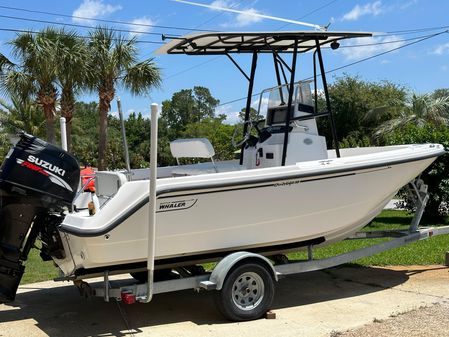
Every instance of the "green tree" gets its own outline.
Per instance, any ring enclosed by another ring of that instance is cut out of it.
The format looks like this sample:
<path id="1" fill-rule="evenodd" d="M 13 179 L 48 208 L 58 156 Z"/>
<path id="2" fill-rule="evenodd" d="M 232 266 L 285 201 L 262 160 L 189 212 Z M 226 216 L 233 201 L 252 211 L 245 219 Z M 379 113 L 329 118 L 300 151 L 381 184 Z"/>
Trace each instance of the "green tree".
<path id="1" fill-rule="evenodd" d="M 430 95 L 435 98 L 440 98 L 449 97 L 449 88 L 441 88 L 434 90 L 434 92 Z"/>
<path id="2" fill-rule="evenodd" d="M 0 160 L 2 160 L 11 146 L 11 139 L 20 131 L 24 131 L 31 134 L 42 137 L 46 133 L 42 133 L 43 127 L 45 120 L 42 113 L 33 101 L 29 99 L 23 100 L 17 97 L 13 96 L 11 98 L 11 103 L 7 103 L 0 99 Z"/>
<path id="3" fill-rule="evenodd" d="M 214 98 L 211 94 L 209 89 L 201 86 L 196 86 L 192 89 L 184 89 L 173 94 L 171 100 L 167 100 L 162 103 L 162 107 L 161 118 L 164 122 L 172 131 L 175 137 L 179 136 L 189 123 L 196 123 L 206 118 L 211 118 L 215 117 L 214 111 L 219 103 L 219 100 Z"/>
<path id="4" fill-rule="evenodd" d="M 11 147 L 11 143 L 9 138 L 7 134 L 1 132 L 0 135 L 0 159 L 3 163 L 3 161 L 8 152 Z"/>
<path id="5" fill-rule="evenodd" d="M 98 141 L 99 137 L 98 132 L 98 124 L 99 120 L 98 107 L 98 103 L 94 102 L 87 103 L 83 102 L 76 102 L 74 108 L 74 113 L 72 123 L 72 152 L 79 160 L 83 164 L 89 164 L 95 167 L 98 167 L 97 159 L 98 161 Z"/>
<path id="6" fill-rule="evenodd" d="M 43 128 L 42 127 L 45 123 L 44 116 L 33 101 L 29 99 L 25 99 L 15 96 L 10 96 L 11 104 L 0 99 L 0 121 L 3 133 L 15 134 L 20 131 L 24 131 L 30 134 L 40 137 L 45 136 L 42 132 Z"/>
<path id="7" fill-rule="evenodd" d="M 216 160 L 227 160 L 234 159 L 234 154 L 235 148 L 231 145 L 231 140 L 234 129 L 234 126 L 222 123 L 224 122 L 224 116 L 216 118 L 206 118 L 198 122 L 188 124 L 182 135 L 185 138 L 208 138 L 213 146 L 215 151 L 215 156 Z"/>
<path id="8" fill-rule="evenodd" d="M 166 119 L 160 117 L 158 121 L 158 163 L 162 166 L 176 165 L 176 161 L 171 154 L 170 146 L 170 142 L 178 137 L 172 129 L 168 127 Z"/>
<path id="9" fill-rule="evenodd" d="M 106 153 L 108 165 L 110 169 L 125 169 L 125 163 L 123 145 L 120 122 L 119 118 L 118 118 L 110 114 L 108 116 L 108 127 L 107 131 L 108 135 L 108 144 Z M 131 158 L 132 156 L 131 152 L 130 154 Z"/>
<path id="10" fill-rule="evenodd" d="M 436 223 L 440 223 L 445 221 L 449 212 L 449 156 L 446 154 L 437 159 L 434 163 L 421 174 L 421 177 L 428 186 L 429 200 L 424 215 L 429 221 Z M 401 128 L 396 129 L 386 135 L 385 142 L 388 145 L 423 143 L 441 143 L 445 148 L 449 148 L 449 129 L 445 126 L 437 126 L 432 123 L 427 123 L 421 126 L 410 123 Z M 408 209 L 413 209 L 408 204 Z"/>
<path id="11" fill-rule="evenodd" d="M 17 64 L 11 61 L 3 55 L 0 56 L 0 85 L 4 93 L 15 95 L 24 99 L 28 97 L 35 97 L 37 104 L 41 106 L 43 110 L 46 122 L 46 139 L 51 143 L 55 143 L 55 134 L 54 121 L 56 110 L 57 94 L 57 90 L 55 86 L 57 63 L 58 55 L 54 53 L 53 46 L 59 35 L 55 29 L 51 28 L 47 28 L 38 34 L 34 34 L 30 32 L 21 33 L 9 43 L 12 47 L 12 54 L 18 60 Z"/>
<path id="12" fill-rule="evenodd" d="M 127 140 L 130 152 L 130 163 L 131 167 L 136 168 L 141 168 L 149 166 L 150 158 L 150 136 L 151 126 L 149 118 L 144 118 L 140 112 L 136 114 L 134 112 L 130 114 L 125 122 L 126 132 L 127 136 Z"/>
<path id="13" fill-rule="evenodd" d="M 72 122 L 75 105 L 75 97 L 85 83 L 89 72 L 87 46 L 85 40 L 79 38 L 75 32 L 62 29 L 58 31 L 59 35 L 57 41 L 54 45 L 54 52 L 58 55 L 57 62 L 57 80 L 61 88 L 60 111 L 62 117 L 65 117 L 66 121 L 67 145 L 69 151 L 71 151 L 72 137 Z"/>
<path id="14" fill-rule="evenodd" d="M 258 121 L 263 119 L 264 117 L 261 115 L 259 115 L 258 111 L 255 109 L 251 107 L 250 109 L 249 120 L 255 122 L 253 121 Z M 239 113 L 239 118 L 241 121 L 242 122 L 244 121 L 245 117 L 246 108 L 244 106 Z"/>
<path id="15" fill-rule="evenodd" d="M 369 113 L 366 118 L 369 118 L 373 115 L 379 116 L 386 115 L 388 116 L 388 120 L 379 125 L 374 135 L 378 137 L 386 136 L 394 130 L 399 128 L 403 128 L 408 125 L 413 124 L 419 128 L 430 124 L 436 127 L 447 125 L 449 116 L 449 96 L 435 97 L 429 94 L 425 94 L 419 95 L 414 93 L 408 96 L 406 102 L 398 102 L 398 105 L 377 108 Z"/>
<path id="16" fill-rule="evenodd" d="M 219 100 L 212 96 L 209 89 L 201 86 L 195 86 L 193 90 L 193 95 L 195 104 L 193 113 L 192 118 L 189 122 L 198 122 L 206 118 L 213 118 L 215 115 L 214 111 L 218 104 L 219 104 Z"/>
<path id="17" fill-rule="evenodd" d="M 202 137 L 213 138 L 211 126 L 219 127 L 226 116 L 215 117 L 215 108 L 219 105 L 219 100 L 213 97 L 208 88 L 196 86 L 192 89 L 183 89 L 173 94 L 171 99 L 163 102 L 161 115 L 158 122 L 159 126 L 158 160 L 161 165 L 174 165 L 176 162 L 171 154 L 169 142 L 182 137 L 187 138 Z M 215 151 L 219 153 L 220 149 Z"/>
<path id="18" fill-rule="evenodd" d="M 135 38 L 126 41 L 122 36 L 118 35 L 112 30 L 104 28 L 96 28 L 90 35 L 90 40 L 88 44 L 89 51 L 90 73 L 87 83 L 90 89 L 98 93 L 100 118 L 99 125 L 99 156 L 98 167 L 101 171 L 107 168 L 107 137 L 108 115 L 117 85 L 121 85 L 127 89 L 133 94 L 138 95 L 148 93 L 152 88 L 160 85 L 161 80 L 159 71 L 152 59 L 147 59 L 138 63 L 138 52 Z"/>
<path id="19" fill-rule="evenodd" d="M 345 142 L 345 137 L 351 137 L 350 142 L 366 142 L 365 136 L 370 136 L 377 126 L 389 119 L 389 116 L 385 115 L 377 119 L 366 119 L 368 112 L 380 107 L 387 107 L 405 100 L 406 94 L 406 89 L 388 81 L 376 82 L 369 82 L 364 80 L 359 77 L 353 77 L 346 75 L 338 78 L 329 86 L 329 93 L 331 101 L 331 108 L 333 112 L 339 140 Z M 329 146 L 332 139 L 327 118 L 319 118 L 319 126 L 322 134 L 326 136 Z M 321 96 L 319 102 L 319 111 L 325 111 L 323 99 Z M 356 137 L 362 137 L 357 140 Z"/>

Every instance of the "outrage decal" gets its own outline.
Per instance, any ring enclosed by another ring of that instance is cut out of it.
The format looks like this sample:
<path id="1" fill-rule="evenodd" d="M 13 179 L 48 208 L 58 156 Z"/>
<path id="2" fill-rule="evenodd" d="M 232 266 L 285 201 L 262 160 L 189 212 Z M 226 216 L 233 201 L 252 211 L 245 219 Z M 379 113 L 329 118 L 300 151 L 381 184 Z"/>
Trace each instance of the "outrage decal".
<path id="1" fill-rule="evenodd" d="M 301 182 L 301 180 L 290 180 L 292 181 L 287 181 L 276 183 L 272 186 L 275 187 L 279 187 L 290 186 L 298 184 L 302 183 Z"/>
<path id="2" fill-rule="evenodd" d="M 47 161 L 43 160 L 31 155 L 29 155 L 26 161 L 18 158 L 16 160 L 17 164 L 32 171 L 39 173 L 49 178 L 51 182 L 72 192 L 73 192 L 72 188 L 60 177 L 55 174 L 56 173 L 61 176 L 65 176 L 65 170 L 60 168 L 57 166 L 47 162 Z"/>
<path id="3" fill-rule="evenodd" d="M 159 205 L 157 213 L 158 212 L 162 212 L 178 210 L 183 210 L 191 208 L 192 206 L 196 204 L 197 200 L 198 199 L 190 199 L 188 200 L 180 200 L 165 202 L 161 202 Z"/>

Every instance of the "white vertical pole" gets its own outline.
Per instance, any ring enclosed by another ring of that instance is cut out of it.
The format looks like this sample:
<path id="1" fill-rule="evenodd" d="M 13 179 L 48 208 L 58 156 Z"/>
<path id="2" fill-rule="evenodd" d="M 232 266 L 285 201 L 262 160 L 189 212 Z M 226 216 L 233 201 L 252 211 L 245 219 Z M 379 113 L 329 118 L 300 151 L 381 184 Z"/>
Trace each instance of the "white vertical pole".
<path id="1" fill-rule="evenodd" d="M 151 107 L 151 134 L 150 157 L 150 171 L 149 194 L 149 213 L 148 242 L 148 258 L 147 262 L 148 280 L 147 295 L 144 302 L 150 302 L 153 295 L 153 281 L 154 269 L 155 247 L 155 237 L 156 215 L 156 191 L 157 169 L 157 153 L 158 131 L 158 119 L 157 115 L 158 111 L 158 104 L 152 102 Z"/>
<path id="2" fill-rule="evenodd" d="M 67 151 L 67 142 L 66 125 L 66 121 L 65 117 L 60 117 L 60 122 L 61 140 L 61 146 L 63 149 L 63 150 Z"/>
<path id="3" fill-rule="evenodd" d="M 120 97 L 117 97 L 117 107 L 118 109 L 121 126 L 122 139 L 123 143 L 124 151 L 125 162 L 128 178 L 129 181 L 131 178 L 131 174 L 130 161 L 128 147 L 126 135 L 126 131 L 124 121 L 124 117 L 122 112 L 121 103 Z"/>

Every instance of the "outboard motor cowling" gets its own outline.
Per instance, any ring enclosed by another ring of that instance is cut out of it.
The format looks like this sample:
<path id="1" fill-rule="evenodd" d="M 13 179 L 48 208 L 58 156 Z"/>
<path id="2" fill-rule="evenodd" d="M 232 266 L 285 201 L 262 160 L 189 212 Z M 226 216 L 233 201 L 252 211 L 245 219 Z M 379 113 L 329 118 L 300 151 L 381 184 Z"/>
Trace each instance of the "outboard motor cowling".
<path id="1" fill-rule="evenodd" d="M 78 162 L 71 154 L 38 138 L 22 133 L 19 141 L 6 157 L 0 169 L 0 303 L 13 300 L 24 271 L 22 262 L 26 260 L 29 252 L 39 234 L 51 232 L 62 220 L 61 212 L 70 207 L 79 186 L 80 171 Z"/>

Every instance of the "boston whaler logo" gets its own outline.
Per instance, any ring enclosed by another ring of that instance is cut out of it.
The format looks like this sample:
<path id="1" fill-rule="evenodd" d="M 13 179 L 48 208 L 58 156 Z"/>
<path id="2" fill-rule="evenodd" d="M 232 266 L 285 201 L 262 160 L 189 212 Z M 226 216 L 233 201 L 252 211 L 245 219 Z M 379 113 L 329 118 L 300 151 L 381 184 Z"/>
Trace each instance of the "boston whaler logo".
<path id="1" fill-rule="evenodd" d="M 187 200 L 180 200 L 165 202 L 161 202 L 159 205 L 158 212 L 163 212 L 177 210 L 182 210 L 191 208 L 192 206 L 196 204 L 197 200 L 198 199 L 191 199 Z"/>
<path id="2" fill-rule="evenodd" d="M 17 158 L 16 160 L 19 165 L 41 174 L 48 177 L 53 183 L 58 185 L 72 192 L 72 188 L 61 178 L 65 175 L 65 170 L 57 166 L 46 161 L 36 157 L 32 155 L 29 155 L 26 161 L 22 159 Z"/>

